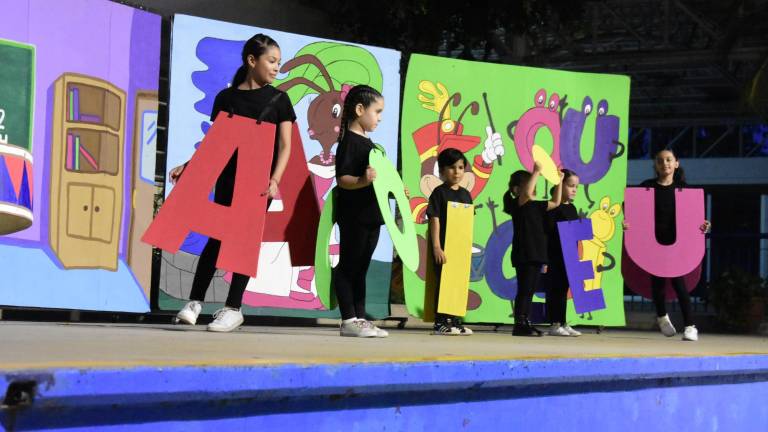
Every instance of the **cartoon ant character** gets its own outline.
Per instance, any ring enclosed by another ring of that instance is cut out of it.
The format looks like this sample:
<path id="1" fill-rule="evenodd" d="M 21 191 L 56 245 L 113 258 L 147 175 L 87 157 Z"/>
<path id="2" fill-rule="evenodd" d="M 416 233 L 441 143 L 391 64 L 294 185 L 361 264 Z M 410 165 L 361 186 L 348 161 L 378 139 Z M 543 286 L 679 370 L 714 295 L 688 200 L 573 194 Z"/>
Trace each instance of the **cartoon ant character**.
<path id="1" fill-rule="evenodd" d="M 330 151 L 336 143 L 339 135 L 342 109 L 345 97 L 351 86 L 344 83 L 338 91 L 325 66 L 315 55 L 305 54 L 294 58 L 285 63 L 280 70 L 281 73 L 286 73 L 302 65 L 310 65 L 315 66 L 327 83 L 328 91 L 305 77 L 296 77 L 280 84 L 277 88 L 282 91 L 286 91 L 298 85 L 304 85 L 316 91 L 319 95 L 312 100 L 307 111 L 308 127 L 308 134 L 310 138 L 319 142 L 321 146 L 321 153 L 312 157 L 308 162 L 308 167 L 313 176 L 316 195 L 321 204 L 324 202 L 323 198 L 331 187 L 335 177 L 335 157 Z"/>
<path id="2" fill-rule="evenodd" d="M 461 94 L 457 92 L 451 95 L 443 84 L 424 80 L 420 82 L 418 99 L 422 104 L 422 108 L 438 113 L 438 120 L 423 126 L 411 134 L 421 162 L 421 178 L 418 186 L 423 196 L 412 196 L 410 200 L 412 215 L 416 223 L 423 224 L 427 222 L 426 213 L 428 198 L 434 189 L 442 183 L 437 162 L 437 156 L 443 149 L 454 148 L 464 153 L 474 150 L 481 142 L 481 137 L 463 134 L 462 120 L 468 111 L 475 116 L 479 113 L 480 105 L 474 101 L 468 104 L 461 112 L 456 121 L 451 119 L 451 106 L 458 107 L 461 103 Z M 505 153 L 500 133 L 495 132 L 490 124 L 485 129 L 486 135 L 481 154 L 475 156 L 471 168 L 466 166 L 466 172 L 460 185 L 469 191 L 474 200 L 481 193 L 489 179 L 493 170 L 493 163 Z M 478 293 L 469 289 L 468 310 L 478 309 L 482 301 Z M 420 256 L 426 256 L 427 242 L 423 236 L 417 236 Z M 426 274 L 426 263 L 422 260 L 416 274 L 424 281 Z M 473 245 L 473 256 L 478 256 L 483 252 Z"/>
<path id="3" fill-rule="evenodd" d="M 456 121 L 451 119 L 451 106 L 458 107 L 461 103 L 462 98 L 459 92 L 450 95 L 446 87 L 441 82 L 436 84 L 426 80 L 419 83 L 419 88 L 422 93 L 417 96 L 424 108 L 438 113 L 438 121 L 423 126 L 411 134 L 421 162 L 421 177 L 419 188 L 423 196 L 415 196 L 410 199 L 412 214 L 416 223 L 426 223 L 426 210 L 428 199 L 435 187 L 442 183 L 437 162 L 437 156 L 443 149 L 454 148 L 465 154 L 480 145 L 481 137 L 463 134 L 462 120 L 468 111 L 475 115 L 479 114 L 479 104 L 474 101 L 468 104 L 461 112 Z M 493 131 L 490 125 L 485 128 L 486 136 L 481 154 L 475 156 L 471 168 L 467 166 L 464 177 L 460 185 L 469 191 L 473 199 L 481 193 L 492 174 L 494 162 L 504 154 L 504 148 L 500 134 Z"/>

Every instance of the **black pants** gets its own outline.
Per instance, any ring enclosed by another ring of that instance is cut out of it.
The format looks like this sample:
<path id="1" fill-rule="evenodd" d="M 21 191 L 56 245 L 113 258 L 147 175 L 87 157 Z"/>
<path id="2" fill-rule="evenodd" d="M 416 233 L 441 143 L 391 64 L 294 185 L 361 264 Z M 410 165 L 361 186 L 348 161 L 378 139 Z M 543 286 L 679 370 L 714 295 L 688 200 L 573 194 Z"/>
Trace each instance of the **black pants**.
<path id="1" fill-rule="evenodd" d="M 192 290 L 190 296 L 190 300 L 204 301 L 207 290 L 216 271 L 216 264 L 221 244 L 219 240 L 213 238 L 209 238 L 200 256 L 193 281 Z M 242 298 L 250 276 L 238 273 L 233 273 L 232 279 L 225 305 L 232 308 L 240 308 L 242 304 Z"/>
<path id="2" fill-rule="evenodd" d="M 378 241 L 380 230 L 380 225 L 366 225 L 353 222 L 339 222 L 340 239 L 339 237 L 340 253 L 339 262 L 334 272 L 334 285 L 342 319 L 359 318 L 365 318 L 366 277 L 373 253 Z"/>
<path id="3" fill-rule="evenodd" d="M 549 284 L 546 296 L 546 308 L 548 318 L 551 324 L 558 323 L 566 325 L 567 296 L 569 285 L 566 272 L 564 268 L 550 266 L 546 276 L 549 280 Z"/>
<path id="4" fill-rule="evenodd" d="M 689 326 L 693 325 L 690 296 L 685 286 L 684 277 L 666 278 L 651 276 L 652 292 L 653 299 L 658 317 L 661 317 L 667 314 L 665 294 L 666 290 L 665 283 L 667 279 L 670 279 L 673 287 L 677 295 L 684 321 L 684 326 Z"/>
<path id="5" fill-rule="evenodd" d="M 518 287 L 514 305 L 514 313 L 515 323 L 521 322 L 527 319 L 529 315 L 532 302 L 532 298 L 539 284 L 541 275 L 541 263 L 524 263 L 515 267 Z"/>
<path id="6" fill-rule="evenodd" d="M 200 256 L 193 281 L 190 300 L 204 301 L 206 293 L 216 271 L 216 264 L 221 244 L 220 240 L 209 238 Z M 237 152 L 236 150 L 217 181 L 214 196 L 214 203 L 226 206 L 231 206 L 234 188 L 234 181 L 236 173 Z M 242 306 L 242 298 L 250 276 L 233 272 L 232 278 L 225 306 L 238 309 Z M 272 200 L 268 198 L 267 203 L 268 209 Z"/>

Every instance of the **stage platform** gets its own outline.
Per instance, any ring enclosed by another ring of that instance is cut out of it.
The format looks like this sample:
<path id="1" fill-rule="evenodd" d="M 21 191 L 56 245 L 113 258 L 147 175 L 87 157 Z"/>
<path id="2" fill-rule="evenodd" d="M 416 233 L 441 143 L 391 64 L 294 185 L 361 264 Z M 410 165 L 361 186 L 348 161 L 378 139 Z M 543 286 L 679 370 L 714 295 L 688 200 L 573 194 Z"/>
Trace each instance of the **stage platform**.
<path id="1" fill-rule="evenodd" d="M 507 329 L 495 333 L 482 327 L 471 337 L 430 336 L 426 330 L 391 330 L 389 339 L 340 338 L 334 327 L 244 327 L 231 334 L 208 333 L 203 326 L 190 327 L 150 324 L 73 324 L 0 322 L 0 390 L 5 397 L 0 412 L 0 425 L 5 430 L 60 429 L 125 430 L 207 430 L 224 426 L 236 430 L 294 428 L 310 431 L 475 430 L 482 431 L 532 429 L 543 431 L 569 429 L 644 431 L 672 429 L 692 431 L 768 430 L 768 337 L 702 334 L 699 342 L 682 342 L 679 337 L 667 338 L 656 332 L 633 332 L 609 329 L 600 334 L 588 329 L 582 338 L 513 338 Z"/>

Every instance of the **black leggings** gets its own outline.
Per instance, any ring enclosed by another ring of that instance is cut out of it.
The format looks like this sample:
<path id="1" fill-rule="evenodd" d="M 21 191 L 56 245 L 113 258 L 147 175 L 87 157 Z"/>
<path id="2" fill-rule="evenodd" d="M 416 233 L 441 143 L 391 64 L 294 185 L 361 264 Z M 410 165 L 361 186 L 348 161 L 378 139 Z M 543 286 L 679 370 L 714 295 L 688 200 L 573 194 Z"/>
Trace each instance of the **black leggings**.
<path id="1" fill-rule="evenodd" d="M 557 267 L 550 266 L 546 277 L 550 280 L 546 296 L 546 308 L 548 318 L 551 324 L 558 323 L 566 325 L 567 296 L 569 285 L 565 269 Z"/>
<path id="2" fill-rule="evenodd" d="M 200 256 L 193 281 L 190 300 L 204 301 L 207 290 L 216 271 L 216 264 L 221 244 L 219 240 L 213 238 L 209 238 Z M 243 295 L 250 276 L 238 273 L 233 273 L 231 282 L 225 306 L 238 309 L 241 307 Z"/>
<path id="3" fill-rule="evenodd" d="M 661 317 L 667 314 L 666 307 L 666 300 L 665 296 L 666 290 L 665 283 L 667 279 L 670 279 L 673 287 L 677 295 L 684 321 L 684 326 L 689 326 L 693 325 L 690 296 L 685 286 L 684 277 L 666 278 L 651 276 L 652 292 L 653 300 L 656 308 L 657 316 Z"/>
<path id="4" fill-rule="evenodd" d="M 541 263 L 524 263 L 515 267 L 517 278 L 517 284 L 518 286 L 514 304 L 514 312 L 515 324 L 520 323 L 528 318 L 532 302 L 532 298 L 539 284 L 541 273 Z"/>
<path id="5" fill-rule="evenodd" d="M 379 237 L 380 229 L 379 225 L 370 226 L 352 222 L 342 223 L 338 223 L 340 234 L 339 242 L 340 248 L 340 255 L 339 262 L 334 272 L 334 286 L 342 319 L 358 318 L 365 319 L 366 275 Z"/>
<path id="6" fill-rule="evenodd" d="M 216 271 L 216 264 L 221 244 L 220 240 L 209 238 L 200 256 L 193 281 L 190 300 L 204 301 L 206 293 Z M 236 150 L 217 181 L 214 196 L 214 203 L 226 206 L 231 206 L 236 171 L 237 153 Z M 250 276 L 233 272 L 232 279 L 225 304 L 225 306 L 238 309 L 242 306 L 242 298 Z M 268 208 L 272 200 L 268 198 L 266 207 Z"/>

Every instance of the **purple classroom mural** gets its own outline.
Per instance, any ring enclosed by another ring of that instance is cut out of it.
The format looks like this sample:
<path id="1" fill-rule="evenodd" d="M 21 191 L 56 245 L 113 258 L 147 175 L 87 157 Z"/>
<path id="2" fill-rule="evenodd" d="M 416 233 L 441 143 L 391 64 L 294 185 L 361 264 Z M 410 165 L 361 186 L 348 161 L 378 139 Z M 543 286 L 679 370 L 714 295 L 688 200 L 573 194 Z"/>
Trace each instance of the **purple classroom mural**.
<path id="1" fill-rule="evenodd" d="M 0 235 L 0 267 L 4 280 L 0 290 L 0 305 L 140 312 L 148 311 L 151 268 L 151 248 L 137 240 L 151 220 L 153 210 L 158 80 L 160 55 L 160 16 L 103 0 L 68 0 L 53 2 L 19 0 L 5 6 L 0 34 L 0 47 L 29 47 L 35 57 L 32 63 L 15 64 L 11 51 L 0 49 L 0 68 L 11 70 L 23 69 L 26 79 L 34 85 L 31 103 L 23 108 L 30 116 L 30 156 L 28 162 L 32 170 L 32 222 L 29 227 Z M 0 109 L 13 101 L 0 90 Z"/>

